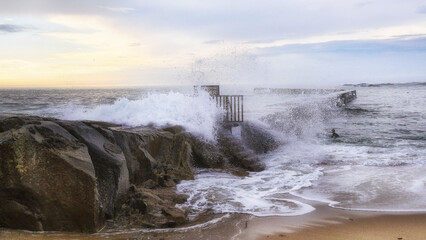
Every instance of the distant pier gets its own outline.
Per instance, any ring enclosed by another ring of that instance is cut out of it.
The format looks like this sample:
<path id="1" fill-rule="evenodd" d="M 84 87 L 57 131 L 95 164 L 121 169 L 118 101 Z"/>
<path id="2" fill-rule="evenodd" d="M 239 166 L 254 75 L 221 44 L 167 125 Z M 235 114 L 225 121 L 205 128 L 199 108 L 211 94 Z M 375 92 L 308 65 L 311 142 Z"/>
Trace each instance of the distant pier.
<path id="1" fill-rule="evenodd" d="M 202 85 L 200 86 L 194 86 L 194 94 L 197 95 L 199 90 L 202 90 L 208 92 L 213 100 L 216 101 L 216 105 L 226 111 L 222 117 L 224 122 L 231 123 L 242 123 L 244 120 L 244 95 L 220 95 L 220 85 Z M 337 101 L 336 105 L 340 107 L 345 105 L 353 101 L 357 96 L 356 90 L 347 91 L 340 89 L 287 89 L 283 88 L 278 89 L 262 88 L 257 88 L 253 91 L 258 94 L 271 94 L 269 93 L 278 94 L 329 94 L 333 93 L 342 92 L 337 95 Z"/>
<path id="2" fill-rule="evenodd" d="M 220 95 L 220 89 L 219 85 L 202 85 L 200 86 L 194 86 L 194 94 L 197 95 L 199 90 L 203 90 L 209 93 L 212 99 L 216 102 L 217 106 L 225 110 L 225 114 L 223 116 L 223 121 L 230 123 L 240 123 L 244 121 L 244 95 Z"/>
<path id="3" fill-rule="evenodd" d="M 351 102 L 357 98 L 357 95 L 356 90 L 350 90 L 352 91 L 347 91 L 342 93 L 338 95 L 338 99 L 337 106 L 343 106 Z"/>

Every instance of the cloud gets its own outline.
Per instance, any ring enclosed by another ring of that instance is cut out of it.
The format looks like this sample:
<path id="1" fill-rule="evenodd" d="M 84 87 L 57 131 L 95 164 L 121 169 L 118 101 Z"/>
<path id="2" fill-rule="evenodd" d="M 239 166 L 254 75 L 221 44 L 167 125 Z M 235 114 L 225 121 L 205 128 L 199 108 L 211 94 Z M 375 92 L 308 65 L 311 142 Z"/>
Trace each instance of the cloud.
<path id="1" fill-rule="evenodd" d="M 191 69 L 190 63 L 195 59 L 205 59 L 201 67 L 211 71 L 212 79 L 224 79 L 244 73 L 245 69 L 252 69 L 253 61 L 243 60 L 239 57 L 222 58 L 217 56 L 220 51 L 233 53 L 232 48 L 241 48 L 255 55 L 259 53 L 259 60 L 267 66 L 277 64 L 277 70 L 286 65 L 285 71 L 276 73 L 277 79 L 287 74 L 297 80 L 314 79 L 318 76 L 326 78 L 337 62 L 346 70 L 335 74 L 336 79 L 346 74 L 351 75 L 358 65 L 369 72 L 372 77 L 382 73 L 394 72 L 378 67 L 373 71 L 373 66 L 382 66 L 382 61 L 400 70 L 401 74 L 410 73 L 390 61 L 401 63 L 402 58 L 417 67 L 417 72 L 425 76 L 424 66 L 415 65 L 415 61 L 403 56 L 410 56 L 424 64 L 426 49 L 426 18 L 426 5 L 420 1 L 331 0 L 323 1 L 307 0 L 291 1 L 273 0 L 261 2 L 254 0 L 227 0 L 205 1 L 183 0 L 178 1 L 160 0 L 153 1 L 123 0 L 119 3 L 115 0 L 79 0 L 69 1 L 47 0 L 3 0 L 0 9 L 0 34 L 8 34 L 0 40 L 1 58 L 15 58 L 41 64 L 31 67 L 32 71 L 26 71 L 23 80 L 36 75 L 39 80 L 51 75 L 52 80 L 65 75 L 71 78 L 77 74 L 89 74 L 98 80 L 97 74 L 105 74 L 116 71 L 125 76 L 137 76 L 137 70 L 163 67 Z M 235 63 L 245 62 L 248 67 L 240 71 L 225 70 Z M 322 65 L 326 71 L 319 67 L 308 76 L 306 69 L 311 69 Z M 39 31 L 34 34 L 24 34 L 32 29 L 35 25 Z M 415 70 L 405 63 L 404 68 Z M 389 60 L 380 56 L 391 55 Z M 17 71 L 11 70 L 8 76 Z M 14 18 L 12 22 L 6 18 Z"/>
<path id="2" fill-rule="evenodd" d="M 406 25 L 402 25 L 382 28 L 374 28 L 345 32 L 346 33 L 338 32 L 321 35 L 314 35 L 309 37 L 299 38 L 288 38 L 268 43 L 260 43 L 246 44 L 246 46 L 256 49 L 289 49 L 284 46 L 290 45 L 291 46 L 311 46 L 320 47 L 326 45 L 330 42 L 351 42 L 374 41 L 397 40 L 407 40 L 421 38 L 426 34 L 426 22 L 418 22 Z M 279 50 L 276 54 L 280 55 Z"/>
<path id="3" fill-rule="evenodd" d="M 138 10 L 138 26 L 142 25 L 146 28 L 167 31 L 179 31 L 196 34 L 207 39 L 222 39 L 226 41 L 245 42 L 274 41 L 281 39 L 308 37 L 314 35 L 325 35 L 330 33 L 359 30 L 371 28 L 382 28 L 389 27 L 403 23 L 409 23 L 421 20 L 412 10 L 417 8 L 418 3 L 410 3 L 395 0 L 385 3 L 373 1 L 345 0 L 311 1 L 307 0 L 295 1 L 287 1 L 273 0 L 262 3 L 250 0 L 236 0 L 232 1 L 220 0 L 210 2 L 183 0 L 178 2 L 174 1 L 156 0 L 158 1 L 141 1 L 135 2 L 130 6 L 135 6 Z"/>
<path id="4" fill-rule="evenodd" d="M 20 32 L 26 29 L 25 27 L 17 25 L 9 24 L 0 24 L 0 32 L 6 32 L 11 33 Z"/>
<path id="5" fill-rule="evenodd" d="M 426 52 L 426 35 L 413 35 L 409 36 L 402 36 L 393 39 L 377 40 L 353 40 L 335 41 L 319 43 L 299 44 L 293 44 L 273 47 L 259 48 L 258 53 L 263 56 L 277 56 L 285 54 L 316 54 L 320 53 L 353 54 L 353 55 L 366 54 L 373 55 L 371 54 L 391 53 L 389 52 L 398 53 L 406 53 L 410 52 L 417 53 Z"/>
<path id="6" fill-rule="evenodd" d="M 207 40 L 209 41 L 204 41 L 203 44 L 217 44 L 222 43 L 225 41 L 223 40 Z"/>
<path id="7" fill-rule="evenodd" d="M 136 10 L 134 8 L 120 7 L 111 7 L 105 6 L 101 6 L 99 7 L 113 12 L 124 13 L 131 11 L 132 11 Z"/>
<path id="8" fill-rule="evenodd" d="M 360 7 L 364 7 L 372 4 L 374 2 L 372 1 L 366 1 L 364 2 L 360 2 L 355 4 L 355 6 Z"/>

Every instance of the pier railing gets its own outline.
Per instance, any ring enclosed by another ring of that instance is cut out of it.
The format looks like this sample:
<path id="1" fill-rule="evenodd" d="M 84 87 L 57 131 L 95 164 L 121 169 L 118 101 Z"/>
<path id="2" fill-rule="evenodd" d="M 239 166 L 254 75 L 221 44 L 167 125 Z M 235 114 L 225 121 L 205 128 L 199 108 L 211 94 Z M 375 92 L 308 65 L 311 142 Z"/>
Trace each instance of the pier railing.
<path id="1" fill-rule="evenodd" d="M 244 120 L 244 96 L 242 95 L 219 95 L 215 96 L 212 96 L 213 98 L 216 102 L 217 106 L 225 110 L 225 113 L 223 117 L 223 121 L 228 122 L 243 122 Z"/>
<path id="2" fill-rule="evenodd" d="M 338 96 L 339 101 L 340 99 L 340 104 L 344 104 L 345 105 L 350 102 L 354 100 L 357 96 L 356 90 L 351 90 L 353 91 L 348 91 L 343 93 Z"/>
<path id="3" fill-rule="evenodd" d="M 200 86 L 194 86 L 194 95 L 198 95 L 199 90 L 202 90 L 208 92 L 212 100 L 216 102 L 217 107 L 224 109 L 224 113 L 222 117 L 222 121 L 230 123 L 239 123 L 244 121 L 244 95 L 220 95 L 220 89 L 219 85 L 202 85 Z"/>

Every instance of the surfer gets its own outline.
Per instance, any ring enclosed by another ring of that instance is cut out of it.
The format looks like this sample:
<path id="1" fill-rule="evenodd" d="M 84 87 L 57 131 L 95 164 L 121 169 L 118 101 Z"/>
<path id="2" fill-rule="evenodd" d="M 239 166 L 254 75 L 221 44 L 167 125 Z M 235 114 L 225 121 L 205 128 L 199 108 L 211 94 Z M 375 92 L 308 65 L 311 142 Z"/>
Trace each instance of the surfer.
<path id="1" fill-rule="evenodd" d="M 331 138 L 336 138 L 340 137 L 335 131 L 335 129 L 332 129 L 332 133 Z"/>

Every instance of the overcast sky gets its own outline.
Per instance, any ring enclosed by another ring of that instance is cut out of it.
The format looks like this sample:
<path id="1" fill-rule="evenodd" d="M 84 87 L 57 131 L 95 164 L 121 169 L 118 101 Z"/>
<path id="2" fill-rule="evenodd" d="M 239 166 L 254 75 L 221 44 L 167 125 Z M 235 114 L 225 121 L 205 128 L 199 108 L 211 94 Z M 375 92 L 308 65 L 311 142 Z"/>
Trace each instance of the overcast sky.
<path id="1" fill-rule="evenodd" d="M 279 1 L 225 0 L 206 1 L 198 0 L 155 0 L 151 1 L 135 0 L 114 1 L 110 0 L 75 0 L 71 1 L 49 0 L 0 0 L 0 87 L 65 86 L 123 86 L 146 85 L 172 85 L 200 83 L 236 84 L 245 83 L 260 86 L 327 86 L 349 83 L 368 82 L 372 83 L 426 81 L 426 0 L 421 0 L 310 0 Z"/>

